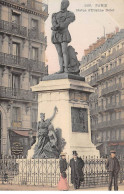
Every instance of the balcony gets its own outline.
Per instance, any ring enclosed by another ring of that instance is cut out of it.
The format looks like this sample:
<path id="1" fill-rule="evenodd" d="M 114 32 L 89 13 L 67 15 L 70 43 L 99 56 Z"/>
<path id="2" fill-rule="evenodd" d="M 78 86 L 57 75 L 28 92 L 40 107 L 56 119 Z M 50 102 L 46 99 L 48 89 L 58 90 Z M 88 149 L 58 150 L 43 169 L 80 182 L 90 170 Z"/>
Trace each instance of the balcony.
<path id="1" fill-rule="evenodd" d="M 0 97 L 1 99 L 5 99 L 9 100 L 7 99 L 11 100 L 9 99 L 16 100 L 30 102 L 37 102 L 38 96 L 36 95 L 38 94 L 30 91 L 31 90 L 26 90 L 14 88 L 12 88 L 0 86 Z"/>
<path id="2" fill-rule="evenodd" d="M 97 86 L 98 85 L 97 80 L 97 78 L 95 78 L 88 83 L 92 86 Z"/>
<path id="3" fill-rule="evenodd" d="M 27 35 L 27 28 L 22 26 L 18 25 L 17 24 L 6 21 L 0 20 L 0 32 L 8 33 L 11 34 L 18 35 L 25 38 Z"/>
<path id="4" fill-rule="evenodd" d="M 22 69 L 29 71 L 37 72 L 42 73 L 46 75 L 47 73 L 47 67 L 46 67 L 44 62 L 37 61 L 22 57 L 15 56 L 10 54 L 2 53 L 0 53 L 0 65 L 3 65 L 17 68 Z"/>
<path id="5" fill-rule="evenodd" d="M 41 32 L 39 34 L 38 30 L 34 29 L 36 30 L 32 29 L 29 29 L 28 32 L 28 38 L 31 39 L 37 40 L 46 44 L 47 44 L 47 37 L 43 35 L 45 34 Z"/>
<path id="6" fill-rule="evenodd" d="M 31 40 L 37 40 L 39 42 L 43 42 L 41 43 L 47 44 L 47 37 L 43 35 L 45 34 L 41 32 L 37 32 L 39 31 L 35 29 L 28 29 L 27 31 L 27 28 L 23 26 L 19 25 L 18 25 L 15 23 L 10 22 L 2 20 L 0 20 L 0 33 L 3 32 L 1 33 L 6 33 L 12 35 L 12 34 L 16 36 L 21 36 L 19 37 L 27 38 Z"/>
<path id="7" fill-rule="evenodd" d="M 105 106 L 99 106 L 98 108 L 98 112 L 101 112 L 110 111 L 108 110 L 112 111 L 119 108 L 123 108 L 124 106 L 124 100 L 119 101 L 121 102 L 115 103 L 110 103 Z"/>
<path id="8" fill-rule="evenodd" d="M 102 89 L 101 94 L 103 96 L 107 95 L 111 93 L 116 92 L 122 89 L 122 83 L 120 83 L 115 85 Z"/>
<path id="9" fill-rule="evenodd" d="M 115 67 L 102 74 L 101 73 L 98 77 L 98 80 L 96 81 L 100 81 L 106 79 L 108 77 L 113 76 L 113 75 L 118 73 L 124 71 L 124 64 L 122 64 L 120 65 Z"/>
<path id="10" fill-rule="evenodd" d="M 85 77 L 90 74 L 98 70 L 98 68 L 97 64 L 95 65 L 94 65 L 89 68 L 85 70 L 81 73 L 81 76 Z"/>
<path id="11" fill-rule="evenodd" d="M 119 127 L 124 126 L 124 119 L 118 119 L 116 120 L 112 120 L 99 123 L 98 122 L 97 129 L 103 129 L 108 128 Z"/>
<path id="12" fill-rule="evenodd" d="M 42 15 L 47 16 L 48 14 L 48 5 L 45 3 L 42 2 L 44 1 L 40 2 L 35 0 L 0 0 L 0 2 L 5 4 L 6 3 L 14 4 L 15 5 L 21 7 L 22 10 L 23 8 L 28 10 L 28 8 L 30 12 L 31 10 L 39 13 L 40 14 L 44 14 Z"/>
<path id="13" fill-rule="evenodd" d="M 122 48 L 118 50 L 113 52 L 112 54 L 107 57 L 106 57 L 103 59 L 99 61 L 99 66 L 101 66 L 115 59 L 124 54 L 124 48 Z"/>

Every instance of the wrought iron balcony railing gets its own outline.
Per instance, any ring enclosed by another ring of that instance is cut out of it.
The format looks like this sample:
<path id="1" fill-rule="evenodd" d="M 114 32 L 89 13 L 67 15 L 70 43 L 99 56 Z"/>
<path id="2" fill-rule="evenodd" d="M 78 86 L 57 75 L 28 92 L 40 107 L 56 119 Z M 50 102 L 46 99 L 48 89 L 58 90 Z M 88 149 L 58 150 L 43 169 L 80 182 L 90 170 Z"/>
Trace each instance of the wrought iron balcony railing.
<path id="1" fill-rule="evenodd" d="M 27 37 L 27 28 L 23 26 L 19 25 L 15 23 L 10 22 L 2 20 L 0 20 L 0 31 L 2 31 L 8 33 L 17 35 L 25 37 Z"/>
<path id="2" fill-rule="evenodd" d="M 114 103 L 110 103 L 105 106 L 99 106 L 98 108 L 98 112 L 102 112 L 111 110 L 114 111 L 112 110 L 124 107 L 124 100 L 121 100 L 121 101 L 117 103 L 118 102 Z"/>
<path id="3" fill-rule="evenodd" d="M 123 126 L 124 126 L 124 119 L 116 119 L 114 120 L 106 121 L 99 123 L 98 122 L 97 129 L 99 129 L 112 128 L 118 126 L 116 127 Z"/>
<path id="4" fill-rule="evenodd" d="M 37 40 L 46 44 L 47 42 L 47 37 L 43 35 L 45 34 L 41 32 L 39 34 L 38 30 L 34 29 L 29 29 L 28 31 L 28 35 L 29 39 L 33 39 Z"/>
<path id="5" fill-rule="evenodd" d="M 115 85 L 102 89 L 101 94 L 103 96 L 108 94 L 111 93 L 118 91 L 121 89 L 122 89 L 122 83 L 120 83 Z"/>
<path id="6" fill-rule="evenodd" d="M 15 36 L 20 36 L 26 38 L 28 38 L 32 40 L 37 40 L 44 43 L 45 44 L 47 44 L 47 37 L 43 35 L 45 34 L 41 32 L 38 32 L 38 28 L 37 30 L 35 29 L 28 29 L 25 27 L 15 23 L 2 20 L 0 20 L 0 32 L 2 32 L 17 35 Z"/>
<path id="7" fill-rule="evenodd" d="M 4 1 L 4 4 L 6 2 L 10 3 L 23 7 L 27 9 L 33 10 L 45 15 L 48 15 L 48 5 L 42 1 L 42 2 L 41 2 L 34 0 L 0 0 L 1 2 Z"/>
<path id="8" fill-rule="evenodd" d="M 29 90 L 25 90 L 21 89 L 13 88 L 8 87 L 0 86 L 0 98 L 3 99 L 8 99 L 21 100 L 29 102 L 32 101 L 37 102 L 38 97 L 37 94 L 37 93 L 32 92 Z"/>
<path id="9" fill-rule="evenodd" d="M 119 65 L 111 69 L 104 73 L 99 75 L 97 81 L 100 81 L 107 78 L 108 77 L 118 73 L 124 71 L 124 64 L 120 64 L 122 65 Z"/>
<path id="10" fill-rule="evenodd" d="M 87 69 L 82 72 L 81 75 L 82 76 L 86 77 L 88 75 L 92 73 L 93 73 L 93 72 L 98 70 L 98 68 L 97 64 L 95 65 L 94 65 Z"/>
<path id="11" fill-rule="evenodd" d="M 98 85 L 97 80 L 97 78 L 95 78 L 88 83 L 92 86 L 97 86 Z"/>
<path id="12" fill-rule="evenodd" d="M 117 58 L 123 54 L 124 54 L 124 48 L 122 48 L 118 50 L 113 52 L 112 54 L 105 58 L 99 61 L 99 66 L 101 66 Z"/>
<path id="13" fill-rule="evenodd" d="M 46 67 L 44 62 L 37 61 L 22 57 L 15 56 L 10 54 L 4 53 L 1 52 L 0 55 L 0 65 L 4 65 L 18 68 L 25 69 L 28 71 L 41 72 L 39 73 L 47 74 L 47 65 Z"/>

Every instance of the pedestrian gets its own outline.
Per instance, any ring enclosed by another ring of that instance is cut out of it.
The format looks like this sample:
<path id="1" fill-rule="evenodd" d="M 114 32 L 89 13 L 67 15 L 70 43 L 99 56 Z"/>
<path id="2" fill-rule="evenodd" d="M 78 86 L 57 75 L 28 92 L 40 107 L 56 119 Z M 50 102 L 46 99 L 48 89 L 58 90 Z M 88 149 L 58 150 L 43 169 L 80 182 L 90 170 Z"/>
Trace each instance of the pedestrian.
<path id="1" fill-rule="evenodd" d="M 71 182 L 74 186 L 74 189 L 79 189 L 80 187 L 81 182 L 85 181 L 84 180 L 84 175 L 82 170 L 84 166 L 84 162 L 81 157 L 78 157 L 78 155 L 76 151 L 73 151 L 73 157 L 70 161 L 71 173 Z"/>
<path id="2" fill-rule="evenodd" d="M 66 172 L 67 168 L 66 153 L 63 153 L 63 151 L 60 155 L 60 159 L 59 163 L 61 176 L 60 175 L 60 180 L 58 184 L 58 190 L 62 191 L 66 191 L 69 190 L 69 185 L 68 185 Z"/>
<path id="3" fill-rule="evenodd" d="M 110 157 L 107 161 L 106 166 L 106 168 L 109 173 L 109 183 L 108 190 L 111 191 L 112 189 L 112 182 L 114 178 L 114 190 L 117 191 L 118 189 L 118 174 L 120 169 L 120 165 L 118 159 L 116 157 L 116 152 L 115 150 L 111 150 L 110 153 Z"/>

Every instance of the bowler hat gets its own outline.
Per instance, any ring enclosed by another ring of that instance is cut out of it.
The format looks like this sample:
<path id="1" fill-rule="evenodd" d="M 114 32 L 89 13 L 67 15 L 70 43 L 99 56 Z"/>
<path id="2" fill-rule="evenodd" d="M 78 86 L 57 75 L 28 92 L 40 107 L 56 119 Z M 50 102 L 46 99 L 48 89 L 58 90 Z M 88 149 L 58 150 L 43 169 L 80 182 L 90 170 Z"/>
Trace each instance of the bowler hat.
<path id="1" fill-rule="evenodd" d="M 77 156 L 77 154 L 78 156 L 77 151 L 73 151 L 73 153 L 72 151 L 73 155 Z"/>
<path id="2" fill-rule="evenodd" d="M 116 153 L 116 151 L 115 150 L 111 150 L 110 153 Z"/>
<path id="3" fill-rule="evenodd" d="M 62 153 L 61 151 L 60 156 L 65 156 L 67 154 L 63 152 Z"/>

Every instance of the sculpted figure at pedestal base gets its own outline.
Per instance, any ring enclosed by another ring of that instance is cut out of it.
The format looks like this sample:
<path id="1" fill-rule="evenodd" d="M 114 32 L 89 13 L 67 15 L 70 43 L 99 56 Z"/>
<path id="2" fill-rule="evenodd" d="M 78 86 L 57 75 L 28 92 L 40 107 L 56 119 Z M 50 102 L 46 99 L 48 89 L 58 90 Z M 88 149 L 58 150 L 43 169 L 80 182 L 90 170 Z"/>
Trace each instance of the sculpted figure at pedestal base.
<path id="1" fill-rule="evenodd" d="M 32 147 L 34 149 L 34 153 L 32 158 L 59 158 L 59 156 L 66 143 L 65 144 L 65 140 L 61 137 L 61 129 L 58 129 L 58 127 L 55 131 L 54 128 L 51 122 L 54 118 L 56 114 L 58 111 L 57 107 L 55 107 L 54 110 L 53 116 L 50 118 L 45 120 L 45 114 L 43 113 L 40 114 L 41 119 L 42 120 L 38 122 L 37 141 L 36 142 Z"/>
<path id="2" fill-rule="evenodd" d="M 45 120 L 45 114 L 43 113 L 40 114 L 41 119 L 42 120 L 38 122 L 38 130 L 37 134 L 38 134 L 37 136 L 38 140 L 36 145 L 34 149 L 34 153 L 33 158 L 51 158 L 51 156 L 46 156 L 45 151 L 43 150 L 47 150 L 49 149 L 48 146 L 48 144 L 50 148 L 50 146 L 52 147 L 53 145 L 52 144 L 50 145 L 51 141 L 50 143 L 51 134 L 52 134 L 52 138 L 53 138 L 52 142 L 55 141 L 56 143 L 56 137 L 54 132 L 49 128 L 51 124 L 51 122 L 54 118 L 56 114 L 57 110 L 58 111 L 57 107 L 55 107 L 54 110 L 53 116 L 50 118 Z M 54 156 L 53 156 L 53 152 L 52 155 L 53 157 L 57 157 L 58 157 L 58 153 L 57 150 Z"/>

